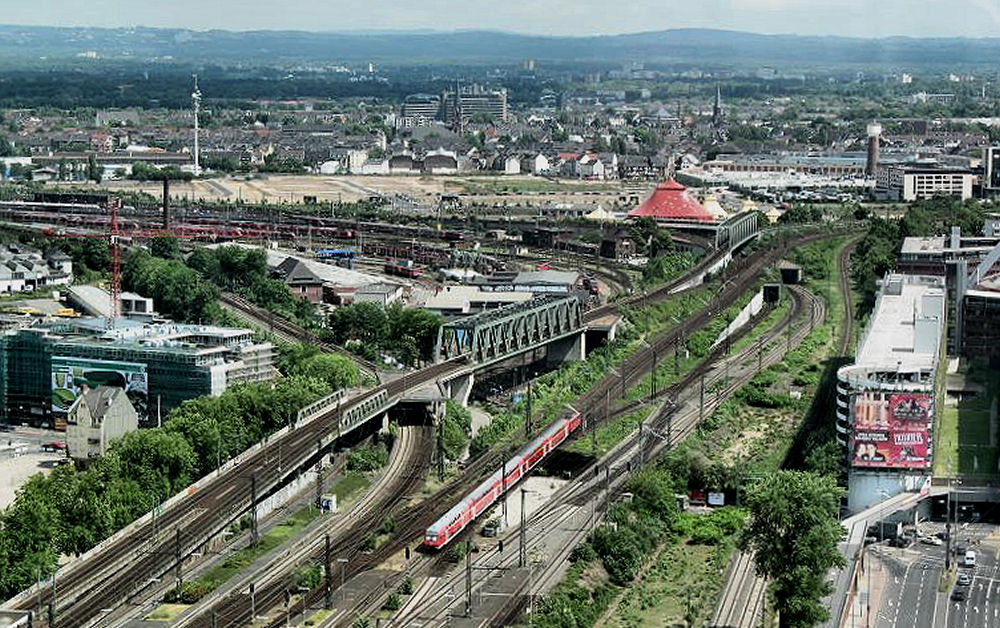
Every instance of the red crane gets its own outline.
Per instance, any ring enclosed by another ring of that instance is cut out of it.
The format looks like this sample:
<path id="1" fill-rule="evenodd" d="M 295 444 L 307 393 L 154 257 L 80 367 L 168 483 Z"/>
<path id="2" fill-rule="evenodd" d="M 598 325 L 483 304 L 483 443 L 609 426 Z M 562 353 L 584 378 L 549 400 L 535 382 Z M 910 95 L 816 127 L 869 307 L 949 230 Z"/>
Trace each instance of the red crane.
<path id="1" fill-rule="evenodd" d="M 118 211 L 121 206 L 121 201 L 118 197 L 109 195 L 107 205 L 110 216 L 109 243 L 111 255 L 110 314 L 106 321 L 106 329 L 113 329 L 120 315 L 121 283 L 120 255 L 119 240 L 120 236 L 118 218 Z"/>

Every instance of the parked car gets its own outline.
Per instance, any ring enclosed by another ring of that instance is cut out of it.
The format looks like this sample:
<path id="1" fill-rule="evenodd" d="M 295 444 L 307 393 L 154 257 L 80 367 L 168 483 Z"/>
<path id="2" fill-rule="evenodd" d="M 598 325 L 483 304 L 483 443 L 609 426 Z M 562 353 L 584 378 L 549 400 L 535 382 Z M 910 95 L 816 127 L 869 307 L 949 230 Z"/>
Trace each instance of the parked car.
<path id="1" fill-rule="evenodd" d="M 42 451 L 62 451 L 66 449 L 66 443 L 59 441 L 52 441 L 42 445 Z"/>
<path id="2" fill-rule="evenodd" d="M 921 540 L 922 543 L 935 546 L 941 546 L 944 542 L 940 539 L 936 537 L 923 537 Z"/>

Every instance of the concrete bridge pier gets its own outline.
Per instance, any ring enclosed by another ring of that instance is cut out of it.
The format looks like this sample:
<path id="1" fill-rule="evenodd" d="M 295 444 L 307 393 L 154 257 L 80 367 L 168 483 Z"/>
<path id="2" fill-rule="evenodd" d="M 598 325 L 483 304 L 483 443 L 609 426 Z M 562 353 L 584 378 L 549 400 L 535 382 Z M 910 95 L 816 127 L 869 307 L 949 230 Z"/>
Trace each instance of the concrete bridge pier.
<path id="1" fill-rule="evenodd" d="M 568 362 L 585 360 L 586 354 L 586 343 L 585 339 L 586 335 L 581 331 L 565 338 L 550 343 L 547 348 L 546 362 L 549 367 L 553 367 Z"/>
<path id="2" fill-rule="evenodd" d="M 475 383 L 475 376 L 473 371 L 469 370 L 441 384 L 444 396 L 460 404 L 464 407 L 467 407 L 472 390 Z"/>

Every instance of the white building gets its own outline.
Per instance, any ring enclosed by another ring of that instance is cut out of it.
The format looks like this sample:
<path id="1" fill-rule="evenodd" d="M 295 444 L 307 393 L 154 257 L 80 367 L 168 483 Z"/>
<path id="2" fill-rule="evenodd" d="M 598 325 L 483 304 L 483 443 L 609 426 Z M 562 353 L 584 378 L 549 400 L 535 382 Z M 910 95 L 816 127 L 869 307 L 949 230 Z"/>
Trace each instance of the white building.
<path id="1" fill-rule="evenodd" d="M 838 371 L 837 394 L 837 440 L 848 449 L 849 465 L 848 508 L 853 511 L 862 510 L 900 492 L 920 490 L 929 482 L 933 460 L 933 431 L 936 403 L 935 386 L 942 363 L 940 356 L 945 327 L 946 292 L 944 277 L 890 274 L 883 279 L 870 323 L 859 341 L 854 364 L 843 367 Z"/>
<path id="2" fill-rule="evenodd" d="M 939 195 L 952 196 L 964 200 L 972 198 L 974 177 L 971 171 L 965 169 L 943 168 L 928 166 L 903 166 L 892 165 L 878 168 L 876 178 L 876 196 L 894 200 L 911 201 L 930 198 Z"/>
<path id="3" fill-rule="evenodd" d="M 78 460 L 89 460 L 105 454 L 111 441 L 127 433 L 138 429 L 138 416 L 124 389 L 111 386 L 102 386 L 94 390 L 90 390 L 82 394 L 68 414 L 66 435 L 67 447 L 70 456 Z"/>

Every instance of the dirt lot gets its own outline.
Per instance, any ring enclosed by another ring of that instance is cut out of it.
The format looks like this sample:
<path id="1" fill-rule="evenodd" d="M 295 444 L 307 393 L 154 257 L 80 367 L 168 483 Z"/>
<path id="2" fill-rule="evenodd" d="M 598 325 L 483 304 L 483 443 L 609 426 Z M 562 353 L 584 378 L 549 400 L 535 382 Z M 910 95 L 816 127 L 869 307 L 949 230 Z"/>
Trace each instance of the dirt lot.
<path id="1" fill-rule="evenodd" d="M 37 447 L 31 447 L 31 452 L 24 455 L 12 457 L 9 452 L 0 452 L 0 511 L 13 502 L 17 489 L 25 483 L 31 475 L 39 472 L 46 473 L 50 472 L 56 465 L 57 460 L 66 456 L 62 453 L 40 452 Z"/>
<path id="2" fill-rule="evenodd" d="M 557 183 L 536 177 L 520 176 L 497 177 L 429 176 L 341 176 L 319 175 L 268 175 L 257 178 L 237 177 L 201 180 L 188 183 L 176 182 L 171 183 L 171 195 L 208 200 L 232 200 L 298 203 L 306 196 L 313 196 L 322 201 L 339 201 L 350 202 L 376 195 L 388 196 L 403 195 L 420 204 L 436 205 L 442 194 L 459 194 L 466 204 L 540 204 L 573 203 L 612 205 L 623 196 L 645 197 L 654 184 L 626 186 L 619 182 L 595 182 L 569 181 Z M 159 197 L 162 188 L 159 182 L 107 181 L 100 186 L 114 190 L 142 190 Z"/>

